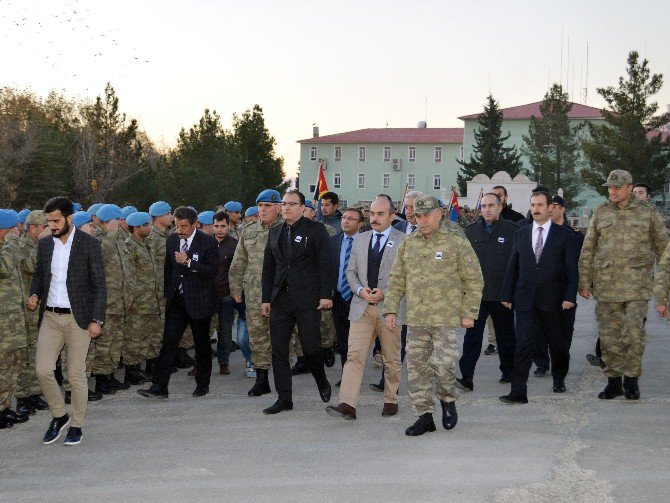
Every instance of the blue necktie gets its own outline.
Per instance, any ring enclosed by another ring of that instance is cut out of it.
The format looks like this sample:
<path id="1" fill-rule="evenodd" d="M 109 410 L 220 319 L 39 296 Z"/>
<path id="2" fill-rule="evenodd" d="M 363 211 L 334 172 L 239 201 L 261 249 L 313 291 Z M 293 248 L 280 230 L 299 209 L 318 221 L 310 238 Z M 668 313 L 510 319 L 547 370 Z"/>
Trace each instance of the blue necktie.
<path id="1" fill-rule="evenodd" d="M 380 253 L 380 246 L 382 234 L 381 233 L 377 233 L 375 234 L 376 240 L 376 242 L 374 243 L 372 251 L 377 257 Z"/>
<path id="2" fill-rule="evenodd" d="M 349 237 L 346 237 L 347 242 L 346 243 L 345 253 L 339 290 L 342 298 L 347 302 L 353 295 L 346 278 L 346 272 L 352 248 L 353 238 Z"/>

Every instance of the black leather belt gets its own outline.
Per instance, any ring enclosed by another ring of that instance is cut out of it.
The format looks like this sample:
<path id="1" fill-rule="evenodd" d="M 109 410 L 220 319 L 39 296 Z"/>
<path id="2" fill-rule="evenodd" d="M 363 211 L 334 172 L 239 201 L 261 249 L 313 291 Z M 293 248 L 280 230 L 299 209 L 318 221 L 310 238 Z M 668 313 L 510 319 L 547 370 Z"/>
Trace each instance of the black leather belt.
<path id="1" fill-rule="evenodd" d="M 71 309 L 67 308 L 63 308 L 46 306 L 44 310 L 49 311 L 60 315 L 67 314 L 71 314 Z"/>

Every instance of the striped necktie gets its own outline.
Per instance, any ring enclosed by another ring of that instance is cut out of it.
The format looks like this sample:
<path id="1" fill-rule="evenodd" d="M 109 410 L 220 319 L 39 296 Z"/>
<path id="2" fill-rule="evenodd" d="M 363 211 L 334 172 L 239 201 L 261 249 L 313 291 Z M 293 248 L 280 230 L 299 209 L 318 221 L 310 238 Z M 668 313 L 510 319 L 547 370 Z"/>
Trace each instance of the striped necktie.
<path id="1" fill-rule="evenodd" d="M 182 239 L 183 243 L 181 246 L 180 251 L 184 253 L 188 251 L 188 242 L 187 240 L 183 240 Z M 179 293 L 182 294 L 183 294 L 183 286 L 181 282 L 180 281 L 179 288 Z"/>
<path id="2" fill-rule="evenodd" d="M 346 236 L 346 244 L 344 260 L 338 289 L 340 292 L 342 298 L 346 301 L 352 298 L 352 292 L 349 286 L 348 282 L 346 278 L 346 272 L 352 248 L 353 238 Z"/>
<path id="3" fill-rule="evenodd" d="M 543 248 L 543 237 L 542 233 L 543 231 L 543 227 L 538 227 L 538 236 L 535 245 L 534 252 L 536 260 L 536 263 L 539 263 L 541 256 Z"/>

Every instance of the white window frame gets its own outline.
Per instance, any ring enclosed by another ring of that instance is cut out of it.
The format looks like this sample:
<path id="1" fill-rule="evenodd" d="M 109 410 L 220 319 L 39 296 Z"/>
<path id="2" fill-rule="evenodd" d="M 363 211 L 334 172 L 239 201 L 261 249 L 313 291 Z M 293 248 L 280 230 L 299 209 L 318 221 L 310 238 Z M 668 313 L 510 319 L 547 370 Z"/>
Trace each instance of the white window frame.
<path id="1" fill-rule="evenodd" d="M 413 173 L 411 173 L 407 175 L 407 183 L 408 189 L 414 190 L 415 188 L 415 174 Z"/>
<path id="2" fill-rule="evenodd" d="M 317 159 L 318 154 L 318 150 L 316 146 L 311 146 L 310 149 L 310 161 L 316 161 Z"/>
<path id="3" fill-rule="evenodd" d="M 434 174 L 433 179 L 433 188 L 434 190 L 438 190 L 442 188 L 441 183 L 441 174 Z"/>
<path id="4" fill-rule="evenodd" d="M 358 149 L 358 161 L 361 162 L 365 162 L 366 160 L 366 147 L 364 146 L 359 146 Z"/>
<path id="5" fill-rule="evenodd" d="M 358 173 L 358 178 L 357 182 L 358 189 L 364 189 L 365 187 L 365 173 Z"/>
<path id="6" fill-rule="evenodd" d="M 341 188 L 341 174 L 339 173 L 334 173 L 333 176 L 333 188 L 337 188 L 337 189 Z"/>
<path id="7" fill-rule="evenodd" d="M 340 146 L 335 146 L 334 149 L 334 160 L 337 162 L 341 161 L 342 153 L 342 147 Z"/>
<path id="8" fill-rule="evenodd" d="M 386 162 L 391 162 L 391 147 L 389 146 L 384 146 L 383 149 L 383 161 Z"/>
<path id="9" fill-rule="evenodd" d="M 383 173 L 382 176 L 382 189 L 388 189 L 390 188 L 390 184 L 391 178 L 390 173 Z"/>
<path id="10" fill-rule="evenodd" d="M 442 156 L 443 148 L 440 146 L 435 146 L 434 149 L 434 160 L 437 164 L 442 162 Z"/>
<path id="11" fill-rule="evenodd" d="M 411 162 L 416 162 L 416 147 L 414 146 L 409 146 L 408 149 L 408 161 Z"/>

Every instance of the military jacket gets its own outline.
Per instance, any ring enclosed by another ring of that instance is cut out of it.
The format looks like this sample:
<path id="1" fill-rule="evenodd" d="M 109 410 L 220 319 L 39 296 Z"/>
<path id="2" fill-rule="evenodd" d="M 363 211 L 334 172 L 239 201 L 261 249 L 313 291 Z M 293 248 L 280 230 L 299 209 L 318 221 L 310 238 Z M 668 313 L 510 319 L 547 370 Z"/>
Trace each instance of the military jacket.
<path id="1" fill-rule="evenodd" d="M 5 351 L 23 348 L 27 346 L 27 338 L 26 323 L 23 309 L 24 303 L 24 294 L 21 287 L 21 279 L 18 265 L 11 245 L 7 246 L 3 244 L 0 254 L 0 308 L 2 312 L 0 319 L 0 350 Z"/>
<path id="2" fill-rule="evenodd" d="M 265 249 L 270 229 L 284 222 L 280 216 L 276 221 L 265 227 L 260 220 L 248 224 L 244 229 L 238 242 L 229 272 L 229 281 L 231 293 L 231 297 L 241 296 L 243 289 L 245 293 L 247 305 L 256 304 L 260 305 L 262 297 L 261 281 Z"/>
<path id="3" fill-rule="evenodd" d="M 129 252 L 124 242 L 121 242 L 116 231 L 107 233 L 103 231 L 100 234 L 105 272 L 105 280 L 107 292 L 106 314 L 117 314 L 121 315 L 126 313 L 126 304 L 130 301 L 129 292 L 134 291 L 135 288 L 133 284 L 134 280 L 130 274 L 128 260 Z"/>
<path id="4" fill-rule="evenodd" d="M 129 293 L 129 300 L 132 300 L 134 309 L 137 314 L 160 314 L 160 303 L 161 295 L 158 278 L 156 261 L 152 251 L 147 242 L 140 242 L 135 236 L 131 235 L 125 240 L 125 245 L 129 253 L 128 259 L 129 267 L 129 272 L 133 279 Z"/>
<path id="5" fill-rule="evenodd" d="M 28 328 L 37 329 L 39 314 L 38 310 L 30 311 L 25 305 L 26 301 L 30 294 L 30 289 L 32 278 L 34 271 L 34 262 L 36 259 L 36 254 L 31 253 L 37 248 L 37 241 L 34 241 L 29 235 L 25 234 L 19 238 L 9 241 L 5 240 L 5 246 L 11 250 L 19 270 L 19 276 L 21 283 L 21 288 L 23 295 L 23 309 L 25 316 L 25 320 Z"/>
<path id="6" fill-rule="evenodd" d="M 607 302 L 624 302 L 636 300 L 649 300 L 652 294 L 654 261 L 661 257 L 669 240 L 668 232 L 660 214 L 649 204 L 640 201 L 632 195 L 629 203 L 622 209 L 610 201 L 603 203 L 594 210 L 584 241 L 579 262 L 579 290 L 589 289 L 596 300 Z"/>
<path id="7" fill-rule="evenodd" d="M 152 252 L 155 260 L 156 273 L 159 292 L 159 298 L 164 299 L 164 294 L 163 290 L 164 286 L 164 267 L 166 255 L 166 244 L 168 233 L 168 231 L 159 229 L 153 225 L 149 236 L 146 241 Z"/>
<path id="8" fill-rule="evenodd" d="M 460 327 L 461 317 L 477 319 L 484 285 L 479 261 L 469 241 L 459 233 L 440 227 L 436 233 L 426 238 L 419 232 L 412 233 L 400 243 L 390 274 L 389 283 L 383 306 L 383 314 L 397 314 L 400 302 L 404 294 L 406 301 L 406 318 L 408 326 Z"/>

